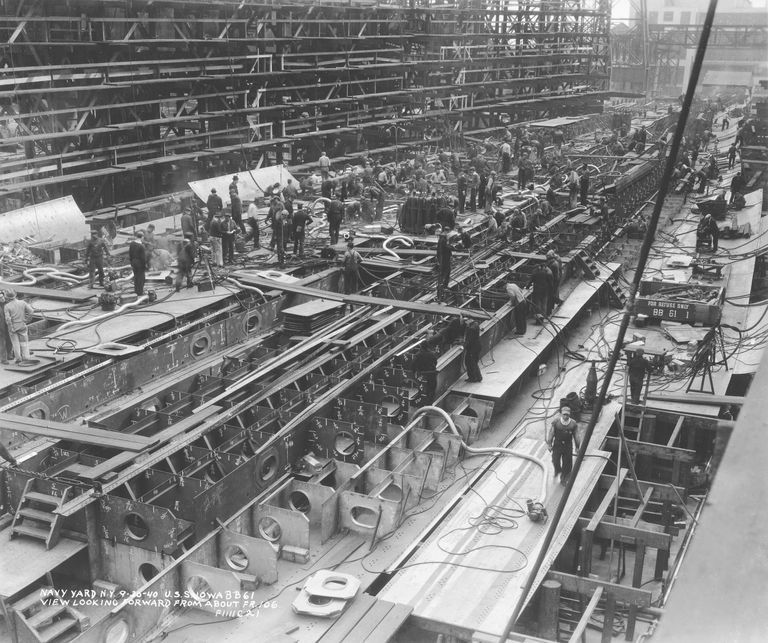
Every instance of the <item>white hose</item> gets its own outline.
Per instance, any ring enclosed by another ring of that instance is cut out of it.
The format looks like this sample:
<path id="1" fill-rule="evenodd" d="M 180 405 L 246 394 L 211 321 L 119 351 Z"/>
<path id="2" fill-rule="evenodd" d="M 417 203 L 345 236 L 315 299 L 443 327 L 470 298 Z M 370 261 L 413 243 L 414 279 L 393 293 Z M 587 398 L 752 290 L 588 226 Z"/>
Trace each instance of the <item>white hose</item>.
<path id="1" fill-rule="evenodd" d="M 420 415 L 430 412 L 440 415 L 447 423 L 452 432 L 461 439 L 461 444 L 467 452 L 475 454 L 492 454 L 514 456 L 530 461 L 539 467 L 542 472 L 542 480 L 539 494 L 539 498 L 533 500 L 545 504 L 546 501 L 549 478 L 547 468 L 545 464 L 538 458 L 529 454 L 516 451 L 503 447 L 488 447 L 476 448 L 468 446 L 464 441 L 452 418 L 445 410 L 435 406 L 428 405 L 418 408 L 413 417 L 414 421 Z"/>
<path id="2" fill-rule="evenodd" d="M 411 238 L 400 235 L 389 237 L 384 241 L 383 246 L 384 251 L 391 256 L 385 258 L 397 261 L 402 261 L 402 259 L 393 249 L 389 248 L 389 242 L 396 241 L 401 241 L 405 243 L 409 248 L 414 246 L 413 240 Z"/>
<path id="3" fill-rule="evenodd" d="M 37 267 L 28 269 L 23 271 L 22 275 L 28 279 L 11 283 L 0 279 L 0 284 L 11 287 L 16 286 L 33 286 L 40 280 L 33 275 L 38 274 L 45 277 L 65 282 L 74 285 L 78 285 L 80 281 L 88 277 L 87 275 L 83 277 L 79 278 L 69 273 L 66 273 L 52 267 Z"/>
<path id="4" fill-rule="evenodd" d="M 86 317 L 64 323 L 55 330 L 59 331 L 77 325 L 89 324 L 93 322 L 103 320 L 118 314 L 131 307 L 134 307 L 148 300 L 148 295 L 142 295 L 141 297 L 114 310 L 98 316 L 92 317 Z"/>
<path id="5" fill-rule="evenodd" d="M 233 283 L 242 289 L 251 291 L 255 292 L 261 296 L 266 303 L 267 299 L 262 290 L 254 286 L 246 285 L 240 282 L 236 279 L 229 276 L 226 280 Z"/>

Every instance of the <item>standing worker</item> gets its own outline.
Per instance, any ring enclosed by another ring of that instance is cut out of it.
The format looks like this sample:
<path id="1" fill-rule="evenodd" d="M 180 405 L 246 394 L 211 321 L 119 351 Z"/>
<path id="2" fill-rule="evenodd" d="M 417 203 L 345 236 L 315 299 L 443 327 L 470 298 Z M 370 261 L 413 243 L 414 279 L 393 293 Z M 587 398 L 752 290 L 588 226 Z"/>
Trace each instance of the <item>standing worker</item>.
<path id="1" fill-rule="evenodd" d="M 746 182 L 742 176 L 741 172 L 737 172 L 732 179 L 730 188 L 731 192 L 729 203 L 729 205 L 733 203 L 737 196 L 743 195 L 746 187 Z"/>
<path id="2" fill-rule="evenodd" d="M 215 188 L 212 188 L 207 200 L 207 206 L 208 212 L 207 223 L 210 224 L 213 219 L 223 208 L 223 203 L 221 197 L 219 197 Z"/>
<path id="3" fill-rule="evenodd" d="M 547 259 L 546 260 L 547 267 L 551 270 L 553 277 L 553 288 L 552 297 L 550 303 L 550 314 L 555 304 L 561 303 L 561 299 L 559 297 L 559 288 L 562 277 L 562 262 L 560 258 L 557 254 L 554 249 L 550 249 L 546 254 Z"/>
<path id="4" fill-rule="evenodd" d="M 284 228 L 284 216 L 287 216 L 287 211 L 283 210 L 277 212 L 274 216 L 271 223 L 272 227 L 272 241 L 274 244 L 274 248 L 277 252 L 278 266 L 283 267 L 285 262 Z"/>
<path id="5" fill-rule="evenodd" d="M 512 154 L 512 150 L 511 146 L 509 142 L 505 140 L 502 144 L 500 149 L 501 169 L 502 173 L 508 173 L 511 168 Z"/>
<path id="6" fill-rule="evenodd" d="M 303 256 L 304 252 L 304 243 L 307 226 L 311 223 L 312 219 L 309 213 L 309 207 L 305 207 L 298 211 L 293 218 L 293 234 L 294 246 L 293 251 L 295 255 Z"/>
<path id="7" fill-rule="evenodd" d="M 239 179 L 237 175 L 234 175 L 228 189 L 229 193 L 230 201 L 235 197 L 239 197 L 239 188 L 238 181 Z"/>
<path id="8" fill-rule="evenodd" d="M 554 278 L 552 273 L 546 264 L 541 263 L 537 265 L 531 276 L 532 294 L 532 303 L 536 319 L 536 323 L 541 323 L 551 310 L 550 301 L 553 295 L 554 285 Z"/>
<path id="9" fill-rule="evenodd" d="M 553 421 L 547 434 L 546 441 L 552 454 L 555 477 L 560 476 L 561 485 L 566 485 L 572 469 L 573 461 L 572 456 L 573 452 L 572 443 L 579 449 L 579 440 L 577 434 L 577 424 L 571 417 L 571 408 L 563 405 L 560 411 L 560 416 Z"/>
<path id="10" fill-rule="evenodd" d="M 342 202 L 336 199 L 332 199 L 326 206 L 327 220 L 328 220 L 330 241 L 331 245 L 336 245 L 338 241 L 340 226 L 343 220 L 344 212 L 344 206 Z"/>
<path id="11" fill-rule="evenodd" d="M 242 203 L 240 197 L 237 195 L 233 195 L 231 199 L 231 213 L 232 219 L 234 223 L 241 231 L 244 236 L 246 233 L 245 227 L 242 216 Z"/>
<path id="12" fill-rule="evenodd" d="M 729 146 L 728 153 L 728 169 L 734 168 L 735 164 L 736 152 L 737 150 L 735 142 Z"/>
<path id="13" fill-rule="evenodd" d="M 482 377 L 479 366 L 479 362 L 481 353 L 480 326 L 476 320 L 471 320 L 466 326 L 464 341 L 464 361 L 467 373 L 467 381 L 476 383 L 482 381 Z"/>
<path id="14" fill-rule="evenodd" d="M 5 314 L 5 307 L 7 302 L 4 290 L 0 292 L 0 363 L 4 365 L 8 364 L 13 352 L 11 340 L 9 333 L 9 328 L 6 321 Z"/>
<path id="15" fill-rule="evenodd" d="M 99 282 L 100 286 L 104 287 L 104 264 L 105 256 L 109 258 L 109 250 L 105 241 L 96 230 L 91 232 L 91 237 L 86 246 L 85 253 L 85 260 L 89 268 L 89 286 L 92 290 L 94 286 L 94 279 L 96 270 L 98 270 Z"/>
<path id="16" fill-rule="evenodd" d="M 234 263 L 234 251 L 236 231 L 237 229 L 230 214 L 226 212 L 224 219 L 221 224 L 221 241 L 223 264 Z"/>
<path id="17" fill-rule="evenodd" d="M 19 364 L 30 359 L 30 354 L 28 340 L 28 329 L 27 324 L 35 310 L 25 301 L 17 299 L 15 291 L 11 289 L 5 291 L 5 296 L 6 302 L 4 310 L 5 321 L 8 328 L 15 357 L 15 363 Z"/>
<path id="18" fill-rule="evenodd" d="M 480 182 L 480 176 L 474 166 L 470 168 L 469 177 L 468 177 L 470 192 L 469 205 L 468 207 L 470 211 L 476 211 L 477 207 L 477 199 Z"/>
<path id="19" fill-rule="evenodd" d="M 438 294 L 438 298 L 440 298 L 444 289 L 448 288 L 451 271 L 452 248 L 448 240 L 447 230 L 442 230 L 439 236 L 436 251 L 436 257 L 438 268 L 438 282 L 437 286 Z"/>
<path id="20" fill-rule="evenodd" d="M 134 237 L 129 246 L 129 259 L 131 267 L 133 271 L 134 283 L 134 291 L 137 296 L 143 296 L 144 292 L 145 275 L 148 265 L 147 251 L 143 243 L 143 232 L 136 230 Z"/>
<path id="21" fill-rule="evenodd" d="M 510 298 L 510 302 L 514 308 L 514 316 L 516 328 L 517 335 L 525 335 L 527 328 L 527 303 L 524 292 L 509 276 L 506 286 L 506 291 Z"/>
<path id="22" fill-rule="evenodd" d="M 586 207 L 590 184 L 589 170 L 586 164 L 582 167 L 582 173 L 579 179 L 580 197 L 580 204 Z"/>
<path id="23" fill-rule="evenodd" d="M 324 180 L 327 180 L 330 172 L 330 167 L 331 165 L 330 160 L 325 151 L 322 151 L 321 155 L 318 160 L 318 164 L 320 169 L 321 175 Z"/>
<path id="24" fill-rule="evenodd" d="M 210 223 L 210 227 L 209 231 L 214 263 L 217 266 L 221 267 L 224 265 L 222 241 L 222 231 L 223 221 L 217 212 L 213 219 Z"/>
<path id="25" fill-rule="evenodd" d="M 191 235 L 193 239 L 197 239 L 197 224 L 191 210 L 187 209 L 183 213 L 181 219 L 181 228 L 183 236 Z"/>
<path id="26" fill-rule="evenodd" d="M 653 368 L 653 364 L 644 357 L 644 348 L 638 348 L 629 356 L 628 363 L 628 380 L 630 391 L 631 402 L 634 404 L 639 404 L 646 376 Z"/>
<path id="27" fill-rule="evenodd" d="M 580 177 L 572 166 L 568 168 L 568 174 L 569 202 L 569 208 L 575 208 L 577 204 L 577 199 L 580 187 Z"/>
<path id="28" fill-rule="evenodd" d="M 185 237 L 183 240 L 177 256 L 177 269 L 175 281 L 175 291 L 180 292 L 182 281 L 186 280 L 186 287 L 191 288 L 193 284 L 192 281 L 192 271 L 195 261 L 195 249 L 192 243 L 191 237 Z"/>
<path id="29" fill-rule="evenodd" d="M 468 184 L 468 179 L 464 171 L 460 170 L 457 177 L 458 213 L 463 214 L 465 210 Z"/>
<path id="30" fill-rule="evenodd" d="M 359 286 L 359 267 L 362 261 L 362 257 L 358 251 L 354 249 L 354 243 L 350 240 L 347 244 L 347 249 L 342 260 L 344 272 L 343 271 L 344 287 L 345 294 L 350 294 L 356 292 Z"/>

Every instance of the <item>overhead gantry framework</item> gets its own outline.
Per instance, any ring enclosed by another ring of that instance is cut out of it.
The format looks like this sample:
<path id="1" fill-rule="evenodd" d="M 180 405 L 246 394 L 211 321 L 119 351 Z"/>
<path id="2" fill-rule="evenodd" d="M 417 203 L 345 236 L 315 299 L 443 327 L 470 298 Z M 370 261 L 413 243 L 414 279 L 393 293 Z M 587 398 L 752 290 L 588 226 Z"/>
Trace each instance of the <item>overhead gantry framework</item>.
<path id="1" fill-rule="evenodd" d="M 606 0 L 542 2 L 493 0 L 469 3 L 335 3 L 288 2 L 270 5 L 253 2 L 150 0 L 106 4 L 90 0 L 76 4 L 43 0 L 6 0 L 0 18 L 0 130 L 5 153 L 0 161 L 0 195 L 28 202 L 72 192 L 83 210 L 180 189 L 190 179 L 262 163 L 287 161 L 294 165 L 315 161 L 323 150 L 336 156 L 427 139 L 449 142 L 466 127 L 490 127 L 504 122 L 569 113 L 597 112 L 607 89 L 609 70 L 608 29 L 610 6 Z"/>

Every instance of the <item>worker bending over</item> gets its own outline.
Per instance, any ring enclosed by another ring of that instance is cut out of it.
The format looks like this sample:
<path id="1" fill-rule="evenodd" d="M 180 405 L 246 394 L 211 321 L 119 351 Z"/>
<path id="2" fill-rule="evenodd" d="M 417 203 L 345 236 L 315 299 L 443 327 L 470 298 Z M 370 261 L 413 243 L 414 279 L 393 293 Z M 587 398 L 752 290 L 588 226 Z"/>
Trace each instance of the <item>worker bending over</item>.
<path id="1" fill-rule="evenodd" d="M 630 392 L 630 396 L 632 404 L 639 404 L 643 388 L 647 373 L 651 372 L 654 368 L 652 363 L 644 357 L 644 348 L 638 348 L 628 356 L 628 381 Z"/>
<path id="2" fill-rule="evenodd" d="M 175 291 L 180 292 L 182 281 L 186 280 L 186 288 L 192 288 L 192 271 L 196 257 L 196 250 L 192 242 L 191 236 L 189 237 L 185 236 L 180 247 L 177 258 L 177 269 L 175 281 Z"/>
<path id="3" fill-rule="evenodd" d="M 479 366 L 479 362 L 481 354 L 480 327 L 479 323 L 475 319 L 467 323 L 464 338 L 464 360 L 467 373 L 467 381 L 472 382 L 482 382 L 482 377 Z"/>

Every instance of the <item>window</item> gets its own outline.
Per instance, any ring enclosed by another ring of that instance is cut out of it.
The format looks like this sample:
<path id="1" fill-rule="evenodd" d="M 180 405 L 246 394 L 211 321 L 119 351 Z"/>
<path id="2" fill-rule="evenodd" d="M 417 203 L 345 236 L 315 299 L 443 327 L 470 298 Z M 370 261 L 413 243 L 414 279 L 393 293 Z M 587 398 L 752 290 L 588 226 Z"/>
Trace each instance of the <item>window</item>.
<path id="1" fill-rule="evenodd" d="M 667 11 L 663 12 L 663 22 L 666 23 L 673 22 L 674 18 L 674 12 L 670 11 Z"/>
<path id="2" fill-rule="evenodd" d="M 689 11 L 683 11 L 685 12 L 681 12 L 680 24 L 686 25 L 691 23 L 691 12 Z"/>

